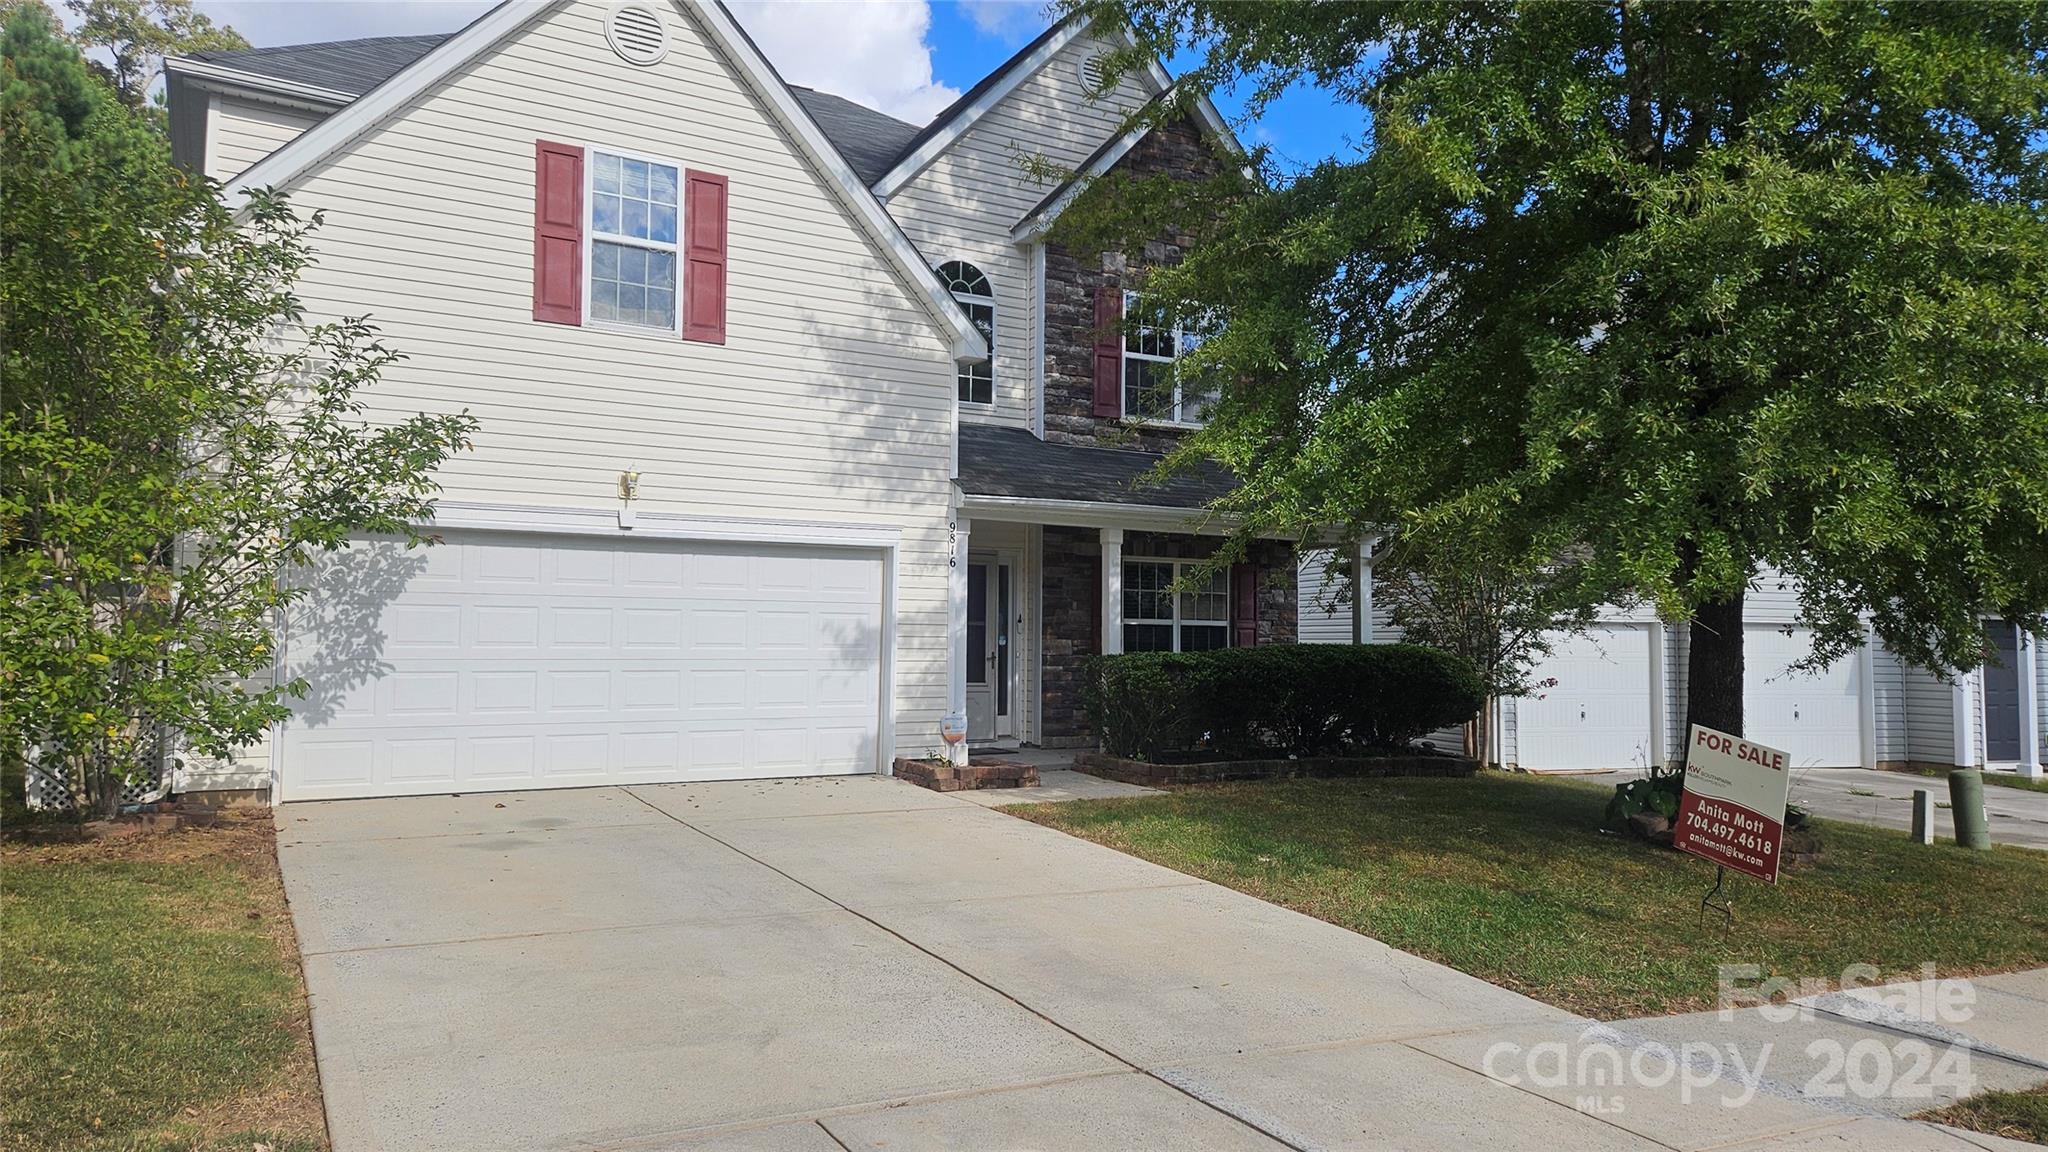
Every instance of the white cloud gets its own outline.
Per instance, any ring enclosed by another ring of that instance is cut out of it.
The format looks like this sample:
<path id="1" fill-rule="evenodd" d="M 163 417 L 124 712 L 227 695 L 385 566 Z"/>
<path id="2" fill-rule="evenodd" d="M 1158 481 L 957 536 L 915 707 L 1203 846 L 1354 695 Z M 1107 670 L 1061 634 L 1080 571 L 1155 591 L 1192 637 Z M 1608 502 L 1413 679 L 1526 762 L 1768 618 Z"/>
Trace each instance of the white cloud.
<path id="1" fill-rule="evenodd" d="M 728 7 L 788 81 L 830 92 L 916 124 L 922 124 L 961 95 L 958 89 L 935 82 L 928 36 L 932 14 L 927 0 L 728 0 Z"/>
<path id="2" fill-rule="evenodd" d="M 195 6 L 218 24 L 231 25 L 254 45 L 267 46 L 384 36 L 453 32 L 493 7 L 496 0 L 200 0 Z"/>
<path id="3" fill-rule="evenodd" d="M 846 97 L 919 125 L 957 98 L 960 91 L 934 81 L 931 49 L 926 40 L 932 18 L 928 0 L 728 0 L 728 7 L 786 79 Z M 366 37 L 455 31 L 493 6 L 492 0 L 199 0 L 198 7 L 217 22 L 232 25 L 254 44 L 264 46 Z"/>
<path id="4" fill-rule="evenodd" d="M 961 9 L 979 32 L 1011 45 L 1020 45 L 1037 35 L 1051 20 L 1050 5 L 1036 0 L 957 0 Z"/>

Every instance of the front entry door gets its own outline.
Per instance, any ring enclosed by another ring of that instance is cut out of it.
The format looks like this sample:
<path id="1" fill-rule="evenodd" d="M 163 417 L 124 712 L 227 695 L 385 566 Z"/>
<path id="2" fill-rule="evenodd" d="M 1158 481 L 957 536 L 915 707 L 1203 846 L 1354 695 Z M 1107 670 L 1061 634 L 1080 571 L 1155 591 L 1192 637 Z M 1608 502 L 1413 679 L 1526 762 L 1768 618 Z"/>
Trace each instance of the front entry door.
<path id="1" fill-rule="evenodd" d="M 987 741 L 1014 734 L 1011 719 L 1010 601 L 1012 597 L 1011 565 L 992 561 L 972 561 L 968 567 L 966 698 L 969 742 Z"/>
<path id="2" fill-rule="evenodd" d="M 2007 620 L 1986 621 L 1987 648 L 1991 658 L 1983 667 L 1983 701 L 1987 760 L 1993 763 L 2018 761 L 2021 757 L 2022 739 L 2022 718 L 2020 704 L 2021 651 L 2016 626 Z"/>

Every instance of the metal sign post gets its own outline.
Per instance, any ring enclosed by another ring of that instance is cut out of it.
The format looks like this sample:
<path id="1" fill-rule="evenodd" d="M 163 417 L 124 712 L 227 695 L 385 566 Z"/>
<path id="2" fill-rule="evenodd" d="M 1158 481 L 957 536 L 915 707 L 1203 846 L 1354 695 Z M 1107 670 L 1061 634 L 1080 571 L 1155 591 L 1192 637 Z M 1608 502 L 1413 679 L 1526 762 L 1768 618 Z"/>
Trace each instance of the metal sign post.
<path id="1" fill-rule="evenodd" d="M 1717 865 L 1715 885 L 1701 898 L 1699 915 L 1700 923 L 1704 927 L 1707 912 L 1710 908 L 1721 913 L 1724 918 L 1724 929 L 1733 925 L 1732 901 L 1724 899 L 1721 903 L 1714 903 L 1714 897 L 1721 892 L 1725 883 L 1726 873 L 1725 866 Z"/>

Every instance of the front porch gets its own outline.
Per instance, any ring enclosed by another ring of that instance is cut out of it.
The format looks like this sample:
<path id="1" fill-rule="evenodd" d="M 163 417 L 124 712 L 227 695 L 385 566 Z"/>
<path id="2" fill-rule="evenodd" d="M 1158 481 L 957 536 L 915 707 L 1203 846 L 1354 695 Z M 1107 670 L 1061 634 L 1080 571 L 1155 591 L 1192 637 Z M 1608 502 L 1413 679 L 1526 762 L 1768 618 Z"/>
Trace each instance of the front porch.
<path id="1" fill-rule="evenodd" d="M 1240 561 L 1207 573 L 1229 527 L 1204 511 L 1208 502 L 1228 491 L 1232 481 L 1218 469 L 1157 484 L 1146 482 L 1159 456 L 1114 448 L 1048 443 L 1021 429 L 963 428 L 959 501 L 953 525 L 950 711 L 965 718 L 968 738 L 955 755 L 964 764 L 969 749 L 1072 748 L 1093 746 L 1080 696 L 1082 664 L 1092 655 L 1141 650 L 1195 650 L 1296 641 L 1296 553 L 1288 540 L 1259 540 Z"/>

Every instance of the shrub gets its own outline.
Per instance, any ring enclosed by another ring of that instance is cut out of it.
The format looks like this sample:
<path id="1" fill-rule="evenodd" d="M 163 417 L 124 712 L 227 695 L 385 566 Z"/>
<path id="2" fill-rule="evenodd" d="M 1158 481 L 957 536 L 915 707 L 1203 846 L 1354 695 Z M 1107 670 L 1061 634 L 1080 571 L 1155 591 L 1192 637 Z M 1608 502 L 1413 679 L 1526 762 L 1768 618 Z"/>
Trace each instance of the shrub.
<path id="1" fill-rule="evenodd" d="M 1479 678 L 1463 660 L 1439 650 L 1406 644 L 1288 645 L 1186 653 L 1138 653 L 1092 658 L 1084 672 L 1084 707 L 1110 754 L 1155 760 L 1201 753 L 1223 758 L 1341 755 L 1402 746 L 1429 732 L 1468 721 L 1484 699 Z"/>

